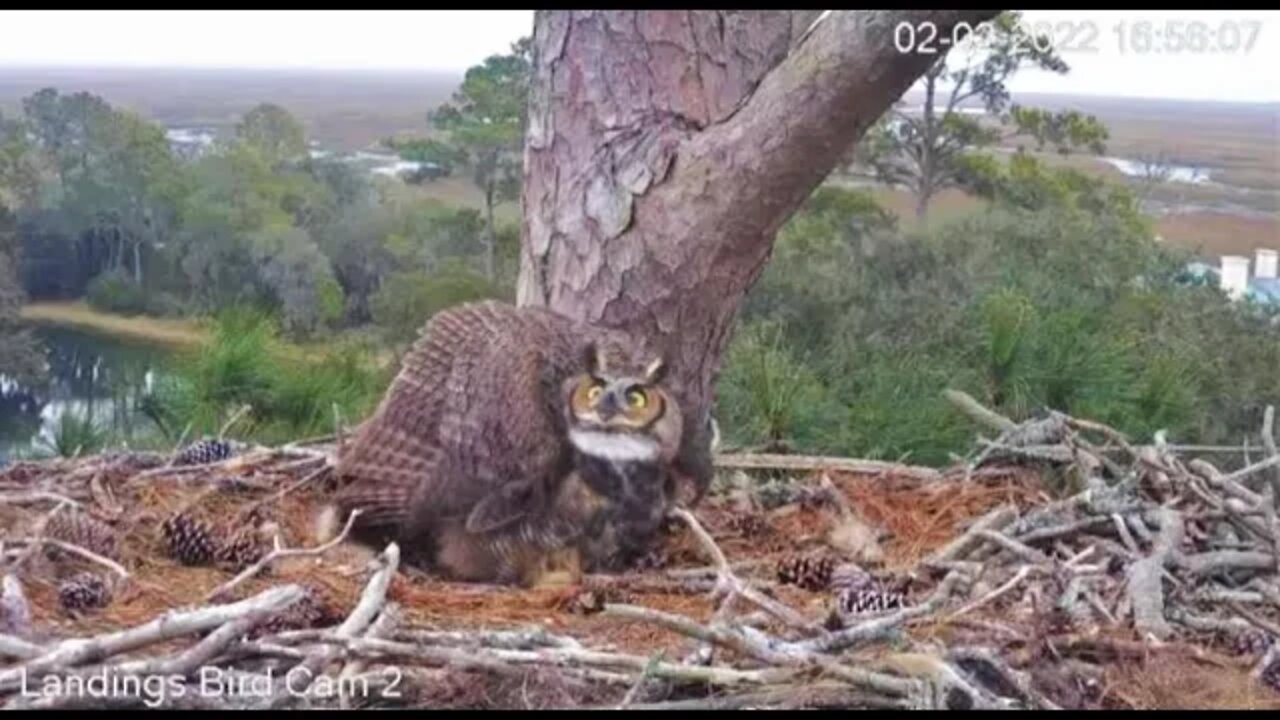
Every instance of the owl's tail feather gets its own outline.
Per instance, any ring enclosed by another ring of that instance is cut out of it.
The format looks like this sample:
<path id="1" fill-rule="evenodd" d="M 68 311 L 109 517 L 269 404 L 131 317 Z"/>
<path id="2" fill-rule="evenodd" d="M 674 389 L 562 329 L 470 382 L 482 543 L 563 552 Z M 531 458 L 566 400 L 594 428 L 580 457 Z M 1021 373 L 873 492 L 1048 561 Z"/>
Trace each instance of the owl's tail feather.
<path id="1" fill-rule="evenodd" d="M 341 522 L 345 523 L 351 511 L 358 509 L 362 512 L 353 526 L 360 528 L 385 527 L 398 527 L 408 514 L 409 502 L 415 486 L 414 479 L 386 472 L 379 479 L 363 478 L 352 483 L 339 492 L 335 500 L 341 516 Z"/>

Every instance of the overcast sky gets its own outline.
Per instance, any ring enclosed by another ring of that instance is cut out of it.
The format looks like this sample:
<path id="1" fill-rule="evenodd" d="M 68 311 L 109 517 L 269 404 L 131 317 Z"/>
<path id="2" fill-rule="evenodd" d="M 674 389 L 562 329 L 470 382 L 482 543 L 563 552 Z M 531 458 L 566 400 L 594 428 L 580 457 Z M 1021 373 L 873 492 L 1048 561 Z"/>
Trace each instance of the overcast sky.
<path id="1" fill-rule="evenodd" d="M 410 69 L 461 71 L 495 52 L 504 52 L 512 41 L 531 32 L 533 11 L 0 11 L 0 66 L 156 66 Z M 1025 20 L 1097 24 L 1097 53 L 1062 52 L 1073 71 L 1066 77 L 1030 71 L 1016 78 L 1013 90 L 1132 96 L 1280 102 L 1280 84 L 1274 77 L 1280 65 L 1280 11 L 1027 11 Z M 1120 54 L 1112 24 L 1141 20 L 1200 19 L 1217 28 L 1221 23 L 1255 19 L 1263 22 L 1252 51 L 1223 54 Z"/>

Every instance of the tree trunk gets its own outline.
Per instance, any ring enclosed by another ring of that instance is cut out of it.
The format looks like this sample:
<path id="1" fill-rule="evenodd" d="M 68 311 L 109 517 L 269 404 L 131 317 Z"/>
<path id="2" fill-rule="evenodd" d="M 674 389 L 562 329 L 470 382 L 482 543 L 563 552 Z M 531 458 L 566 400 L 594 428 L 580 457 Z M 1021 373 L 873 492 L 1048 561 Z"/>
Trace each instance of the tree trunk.
<path id="1" fill-rule="evenodd" d="M 495 278 L 495 256 L 496 234 L 494 226 L 494 209 L 495 181 L 491 176 L 484 187 L 486 216 L 485 221 L 485 276 L 492 283 Z"/>
<path id="2" fill-rule="evenodd" d="M 134 282 L 140 288 L 143 283 L 143 276 L 141 254 L 142 240 L 137 240 L 133 245 Z"/>
<path id="3" fill-rule="evenodd" d="M 918 222 L 923 226 L 926 222 L 928 208 L 933 194 L 933 188 L 923 181 L 917 189 L 916 193 L 915 216 Z"/>
<path id="4" fill-rule="evenodd" d="M 546 306 L 575 318 L 632 331 L 669 359 L 688 428 L 705 431 L 717 375 L 738 307 L 764 267 L 778 229 L 877 118 L 935 62 L 939 56 L 900 52 L 894 45 L 894 27 L 901 21 L 935 23 L 943 38 L 959 20 L 974 23 L 996 16 L 997 11 L 833 11 L 809 27 L 821 13 L 809 11 L 540 11 L 535 15 L 533 69 L 524 162 L 522 248 L 518 304 Z M 701 482 L 710 479 L 706 432 L 687 433 L 682 461 Z"/>

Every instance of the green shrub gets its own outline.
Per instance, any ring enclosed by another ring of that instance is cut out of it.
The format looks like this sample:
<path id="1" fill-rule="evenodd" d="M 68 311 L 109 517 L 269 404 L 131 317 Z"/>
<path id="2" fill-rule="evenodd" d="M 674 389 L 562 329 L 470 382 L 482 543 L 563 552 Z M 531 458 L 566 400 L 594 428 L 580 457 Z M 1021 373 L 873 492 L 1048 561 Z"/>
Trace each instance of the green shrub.
<path id="1" fill-rule="evenodd" d="M 408 271 L 396 273 L 387 278 L 382 287 L 372 299 L 371 308 L 374 321 L 385 330 L 394 344 L 410 344 L 417 336 L 417 332 L 433 314 L 452 306 L 483 299 L 501 297 L 498 289 L 484 277 L 461 267 L 459 263 L 450 263 L 440 272 L 429 274 L 418 271 Z"/>
<path id="2" fill-rule="evenodd" d="M 245 404 L 252 409 L 236 426 L 236 434 L 263 442 L 280 443 L 306 435 L 328 433 L 334 428 L 334 408 L 349 424 L 364 416 L 375 404 L 391 379 L 375 367 L 367 350 L 344 343 L 319 354 L 280 341 L 274 320 L 260 311 L 238 308 L 222 312 L 216 320 L 212 339 L 200 349 L 182 356 L 141 408 L 171 438 L 190 426 L 189 437 L 216 433 Z"/>
<path id="3" fill-rule="evenodd" d="M 729 350 L 724 374 L 719 385 L 722 424 L 730 428 L 729 441 L 758 447 L 766 451 L 779 451 L 811 445 L 817 441 L 827 408 L 826 391 L 814 370 L 788 350 L 779 325 L 763 323 L 743 329 L 735 338 Z"/>
<path id="4" fill-rule="evenodd" d="M 134 283 L 132 279 L 122 272 L 116 271 L 107 271 L 94 278 L 87 287 L 86 298 L 89 305 L 98 310 L 129 315 L 137 315 L 147 313 L 150 308 L 147 292 L 144 288 Z"/>
<path id="5" fill-rule="evenodd" d="M 55 457 L 68 458 L 92 455 L 101 450 L 107 443 L 108 435 L 89 413 L 78 413 L 67 408 L 62 412 L 50 436 L 41 435 L 37 441 L 38 449 Z"/>
<path id="6" fill-rule="evenodd" d="M 718 389 L 717 413 L 726 437 L 795 450 L 941 463 L 970 450 L 979 429 L 945 402 L 941 391 L 953 386 L 1014 419 L 1027 419 L 1053 409 L 1108 423 L 1142 442 L 1161 429 L 1175 442 L 1236 443 L 1257 433 L 1265 405 L 1280 405 L 1280 329 L 1275 311 L 1228 301 L 1218 289 L 1181 278 L 1188 257 L 1154 242 L 1149 224 L 1126 189 L 1073 172 L 1051 170 L 1025 156 L 1006 168 L 992 164 L 988 207 L 920 234 L 900 234 L 847 191 L 832 191 L 806 204 L 780 231 L 774 256 L 746 301 Z"/>

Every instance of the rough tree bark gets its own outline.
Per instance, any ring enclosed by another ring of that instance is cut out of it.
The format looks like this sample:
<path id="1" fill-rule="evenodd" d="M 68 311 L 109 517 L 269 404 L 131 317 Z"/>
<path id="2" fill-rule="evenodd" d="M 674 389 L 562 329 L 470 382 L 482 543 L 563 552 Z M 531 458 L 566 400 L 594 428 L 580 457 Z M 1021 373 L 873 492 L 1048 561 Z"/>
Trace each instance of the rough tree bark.
<path id="1" fill-rule="evenodd" d="M 957 22 L 977 23 L 995 16 L 998 11 L 832 11 L 820 18 L 817 11 L 539 11 L 534 18 L 534 59 L 524 163 L 522 253 L 517 303 L 546 306 L 575 318 L 629 330 L 669 358 L 688 427 L 705 428 L 721 360 L 738 307 L 766 264 L 778 229 L 868 128 L 939 56 L 899 52 L 893 43 L 898 22 L 933 22 L 945 38 Z M 706 446 L 705 433 L 687 435 L 686 451 Z M 705 466 L 688 469 L 697 476 L 710 472 Z"/>

